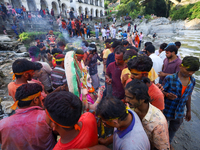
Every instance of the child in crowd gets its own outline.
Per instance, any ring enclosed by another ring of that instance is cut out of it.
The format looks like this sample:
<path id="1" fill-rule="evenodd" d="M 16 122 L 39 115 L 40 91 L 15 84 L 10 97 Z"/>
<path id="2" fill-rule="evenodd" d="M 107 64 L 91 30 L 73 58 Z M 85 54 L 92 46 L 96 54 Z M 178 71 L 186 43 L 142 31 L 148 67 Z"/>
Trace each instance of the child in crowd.
<path id="1" fill-rule="evenodd" d="M 108 39 L 110 35 L 110 31 L 109 26 L 106 31 L 106 38 Z"/>
<path id="2" fill-rule="evenodd" d="M 104 26 L 101 31 L 102 35 L 102 40 L 104 41 L 106 38 L 106 30 Z"/>

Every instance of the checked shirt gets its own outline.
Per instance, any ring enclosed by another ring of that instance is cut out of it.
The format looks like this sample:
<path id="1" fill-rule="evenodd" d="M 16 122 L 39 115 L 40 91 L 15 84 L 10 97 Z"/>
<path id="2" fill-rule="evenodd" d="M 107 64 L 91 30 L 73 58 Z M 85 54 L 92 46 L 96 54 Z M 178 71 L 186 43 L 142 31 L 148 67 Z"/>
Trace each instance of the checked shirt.
<path id="1" fill-rule="evenodd" d="M 195 85 L 195 80 L 191 75 L 190 80 L 190 81 L 184 93 L 181 98 L 182 86 L 182 84 L 179 78 L 178 77 L 178 72 L 172 75 L 169 75 L 165 77 L 163 84 L 164 91 L 168 93 L 172 93 L 178 96 L 177 97 L 177 98 L 173 100 L 169 100 L 169 99 L 165 97 L 165 108 L 163 112 L 166 117 L 175 118 L 173 119 L 182 118 L 184 117 L 184 108 L 186 104 L 186 100 L 187 101 L 189 96 L 191 95 Z"/>

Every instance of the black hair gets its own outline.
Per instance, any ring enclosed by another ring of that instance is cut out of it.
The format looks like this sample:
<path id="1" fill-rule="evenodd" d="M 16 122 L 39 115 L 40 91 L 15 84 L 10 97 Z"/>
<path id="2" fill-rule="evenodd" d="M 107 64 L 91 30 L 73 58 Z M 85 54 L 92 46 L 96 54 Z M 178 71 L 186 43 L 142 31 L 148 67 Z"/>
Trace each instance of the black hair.
<path id="1" fill-rule="evenodd" d="M 198 71 L 200 66 L 200 63 L 198 58 L 196 57 L 191 56 L 187 56 L 183 58 L 182 63 L 184 67 L 188 67 L 187 68 L 186 70 L 189 71 Z"/>
<path id="2" fill-rule="evenodd" d="M 125 49 L 122 45 L 119 45 L 115 48 L 114 53 L 116 54 L 124 53 L 123 54 L 126 52 L 126 47 Z"/>
<path id="3" fill-rule="evenodd" d="M 121 45 L 121 41 L 117 40 L 114 40 L 111 46 L 113 48 L 115 48 L 119 45 Z"/>
<path id="4" fill-rule="evenodd" d="M 52 49 L 52 55 L 56 54 L 57 53 L 61 54 L 63 52 L 57 48 L 53 48 L 55 49 Z"/>
<path id="5" fill-rule="evenodd" d="M 181 42 L 180 41 L 176 41 L 175 44 L 176 46 L 180 47 L 181 46 Z"/>
<path id="6" fill-rule="evenodd" d="M 35 62 L 34 61 L 35 66 L 35 70 L 39 70 L 43 68 L 41 67 L 43 67 L 41 63 Z"/>
<path id="7" fill-rule="evenodd" d="M 106 38 L 105 43 L 111 43 L 111 39 L 107 39 Z"/>
<path id="8" fill-rule="evenodd" d="M 171 46 L 167 46 L 165 49 L 165 51 L 175 52 L 176 55 L 178 51 L 178 48 L 174 45 L 169 45 Z"/>
<path id="9" fill-rule="evenodd" d="M 164 50 L 167 46 L 167 43 L 163 43 L 160 45 L 160 49 Z"/>
<path id="10" fill-rule="evenodd" d="M 57 47 L 60 48 L 58 47 L 63 46 L 67 45 L 63 42 L 61 41 L 57 43 Z"/>
<path id="11" fill-rule="evenodd" d="M 94 48 L 96 49 L 94 50 L 91 51 L 93 52 L 97 52 L 97 48 L 95 44 L 90 44 L 89 47 Z"/>
<path id="12" fill-rule="evenodd" d="M 106 97 L 103 99 L 102 100 L 97 107 L 96 114 L 106 120 L 113 119 L 117 118 L 122 121 L 126 119 L 128 115 L 126 112 L 126 106 L 121 100 L 114 97 Z"/>
<path id="13" fill-rule="evenodd" d="M 133 56 L 137 56 L 137 52 L 133 49 L 128 49 L 130 50 L 126 50 L 125 54 L 124 52 L 123 59 L 124 61 L 127 60 L 131 59 Z"/>
<path id="14" fill-rule="evenodd" d="M 61 54 L 60 54 L 56 56 L 56 59 L 60 59 L 64 58 L 65 55 Z M 56 61 L 57 66 L 58 65 L 61 65 L 64 60 L 62 61 Z"/>
<path id="15" fill-rule="evenodd" d="M 35 94 L 39 92 L 42 92 L 42 86 L 36 83 L 26 83 L 28 84 L 24 84 L 17 88 L 15 95 L 15 99 L 18 100 L 19 100 L 18 105 L 20 107 L 25 107 L 30 105 L 32 101 L 33 100 L 27 101 L 21 101 L 21 99 L 27 98 L 27 97 Z"/>
<path id="16" fill-rule="evenodd" d="M 81 115 L 82 111 L 82 103 L 78 97 L 72 93 L 71 92 L 63 91 L 58 91 L 60 92 L 55 92 L 48 95 L 47 96 L 45 100 L 44 105 L 47 110 L 52 118 L 58 123 L 65 126 L 74 126 L 78 121 Z"/>
<path id="17" fill-rule="evenodd" d="M 125 45 L 128 45 L 130 43 L 126 40 L 125 39 L 122 43 L 123 47 Z"/>
<path id="18" fill-rule="evenodd" d="M 154 53 L 155 51 L 155 47 L 153 45 L 149 45 L 144 49 L 150 53 Z"/>
<path id="19" fill-rule="evenodd" d="M 13 74 L 14 73 L 20 73 L 30 70 L 35 70 L 35 64 L 33 62 L 29 61 L 26 59 L 18 59 L 14 61 L 12 65 Z M 18 80 L 19 77 L 20 79 L 22 75 L 15 75 L 15 76 Z"/>
<path id="20" fill-rule="evenodd" d="M 129 45 L 125 48 L 128 50 L 128 49 L 132 49 L 136 51 L 137 53 L 139 50 L 137 48 L 131 45 Z"/>
<path id="21" fill-rule="evenodd" d="M 152 45 L 152 42 L 147 42 L 143 45 L 145 45 L 146 48 L 148 45 Z"/>
<path id="22" fill-rule="evenodd" d="M 39 40 L 39 38 L 35 38 L 35 42 L 37 40 Z"/>
<path id="23" fill-rule="evenodd" d="M 82 41 L 82 42 L 87 48 L 89 45 L 87 41 Z"/>
<path id="24" fill-rule="evenodd" d="M 144 56 L 140 56 L 134 57 L 135 58 L 129 60 L 128 64 L 128 68 L 129 70 L 134 69 L 135 69 L 139 71 L 144 71 L 148 72 L 152 69 L 153 63 L 150 57 L 143 55 Z"/>
<path id="25" fill-rule="evenodd" d="M 126 90 L 134 96 L 134 99 L 135 97 L 138 101 L 141 100 L 146 100 L 143 102 L 148 103 L 151 101 L 150 97 L 148 93 L 148 88 L 146 84 L 141 81 L 137 79 L 135 79 L 133 80 L 126 85 L 125 90 Z"/>
<path id="26" fill-rule="evenodd" d="M 112 37 L 111 42 L 118 41 L 116 38 L 113 38 Z"/>

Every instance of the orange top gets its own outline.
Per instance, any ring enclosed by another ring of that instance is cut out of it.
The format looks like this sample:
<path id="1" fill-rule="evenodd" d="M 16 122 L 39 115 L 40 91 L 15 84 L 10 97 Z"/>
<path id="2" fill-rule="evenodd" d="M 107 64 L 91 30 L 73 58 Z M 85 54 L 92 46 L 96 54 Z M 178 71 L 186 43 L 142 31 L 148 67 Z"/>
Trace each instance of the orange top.
<path id="1" fill-rule="evenodd" d="M 59 140 L 53 150 L 65 150 L 74 148 L 75 149 L 80 149 L 88 147 L 90 147 L 94 146 L 98 144 L 98 138 L 97 133 L 98 135 L 97 129 L 97 125 L 96 120 L 93 114 L 89 112 L 85 112 L 87 113 L 82 114 L 79 120 L 79 122 L 82 122 L 82 127 L 79 133 L 73 140 L 68 143 L 61 143 L 61 140 Z"/>
<path id="2" fill-rule="evenodd" d="M 12 97 L 14 101 L 16 101 L 15 97 L 16 89 L 22 85 L 26 83 L 18 84 L 14 83 L 16 82 L 10 82 L 8 85 L 8 94 Z"/>
<path id="3" fill-rule="evenodd" d="M 182 88 L 181 97 L 182 97 L 187 87 L 188 86 L 183 86 L 182 84 Z M 190 77 L 189 80 L 190 82 Z"/>
<path id="4" fill-rule="evenodd" d="M 87 34 L 87 31 L 85 27 L 84 30 L 84 34 Z"/>

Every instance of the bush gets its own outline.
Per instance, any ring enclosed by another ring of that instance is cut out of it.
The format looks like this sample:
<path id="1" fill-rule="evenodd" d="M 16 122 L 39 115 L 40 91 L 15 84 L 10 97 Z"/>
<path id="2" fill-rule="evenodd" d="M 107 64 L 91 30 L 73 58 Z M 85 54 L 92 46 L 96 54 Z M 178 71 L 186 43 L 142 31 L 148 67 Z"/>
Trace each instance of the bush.
<path id="1" fill-rule="evenodd" d="M 90 31 L 90 34 L 95 36 L 95 31 Z M 103 33 L 99 32 L 99 36 L 102 36 L 102 34 Z"/>
<path id="2" fill-rule="evenodd" d="M 200 2 L 198 2 L 196 3 L 187 5 L 178 7 L 173 7 L 170 12 L 170 17 L 173 19 L 171 20 L 176 20 L 180 19 L 183 20 L 187 19 L 191 20 L 196 18 L 200 19 Z"/>
<path id="3" fill-rule="evenodd" d="M 47 32 L 24 32 L 20 34 L 19 37 L 20 41 L 25 44 L 26 48 L 28 49 L 31 42 L 35 41 L 35 38 L 37 38 L 45 40 Z M 59 37 L 63 37 L 62 36 L 60 32 L 54 32 L 55 35 Z"/>

